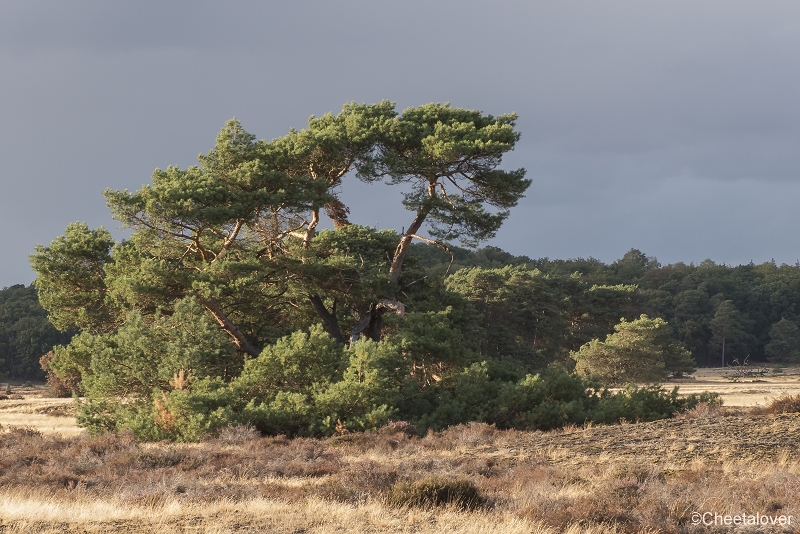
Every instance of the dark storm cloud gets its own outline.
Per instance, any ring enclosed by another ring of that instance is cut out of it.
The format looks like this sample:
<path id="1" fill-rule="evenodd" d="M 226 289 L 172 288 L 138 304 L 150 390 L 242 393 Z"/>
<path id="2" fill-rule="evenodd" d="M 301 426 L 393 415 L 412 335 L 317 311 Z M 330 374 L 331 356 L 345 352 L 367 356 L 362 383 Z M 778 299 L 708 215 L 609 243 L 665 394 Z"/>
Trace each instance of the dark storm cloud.
<path id="1" fill-rule="evenodd" d="M 0 4 L 0 222 L 6 230 L 1 235 L 0 286 L 32 280 L 26 257 L 36 242 L 48 243 L 73 219 L 111 226 L 100 192 L 106 187 L 138 189 L 156 167 L 193 165 L 197 154 L 208 149 L 225 120 L 235 115 L 258 137 L 272 138 L 304 124 L 308 116 L 338 109 L 344 101 L 396 100 L 399 108 L 438 100 L 495 114 L 516 110 L 523 137 L 506 166 L 525 166 L 535 182 L 494 243 L 520 255 L 557 257 L 594 256 L 609 262 L 634 246 L 667 262 L 713 260 L 731 263 L 774 259 L 794 263 L 800 254 L 800 238 L 792 226 L 799 182 L 800 4 L 789 2 L 291 2 L 19 2 Z M 385 187 L 350 184 L 343 189 L 356 221 L 385 228 L 406 226 L 410 217 L 400 209 L 387 209 Z"/>

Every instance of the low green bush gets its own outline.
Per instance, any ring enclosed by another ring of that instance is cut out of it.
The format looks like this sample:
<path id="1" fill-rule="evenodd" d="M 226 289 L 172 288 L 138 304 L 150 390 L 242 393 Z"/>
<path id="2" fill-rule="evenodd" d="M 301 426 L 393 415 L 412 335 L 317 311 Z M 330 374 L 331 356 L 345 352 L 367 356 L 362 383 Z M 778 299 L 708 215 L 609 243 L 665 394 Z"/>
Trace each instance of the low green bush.
<path id="1" fill-rule="evenodd" d="M 132 385 L 127 396 L 109 396 L 108 391 L 119 391 L 118 368 L 108 367 L 83 374 L 87 396 L 78 404 L 78 421 L 93 434 L 129 428 L 141 440 L 199 441 L 229 426 L 250 425 L 263 435 L 322 436 L 380 429 L 392 421 L 403 421 L 419 435 L 472 421 L 492 424 L 501 429 L 548 430 L 571 424 L 647 421 L 666 418 L 705 402 L 711 405 L 719 400 L 712 395 L 679 397 L 677 388 L 669 392 L 657 386 L 638 388 L 633 385 L 613 394 L 593 379 L 554 365 L 537 375 L 523 375 L 518 365 L 497 359 L 481 360 L 473 354 L 468 365 L 439 366 L 426 361 L 421 347 L 391 337 L 382 341 L 360 340 L 349 347 L 336 344 L 319 326 L 304 332 L 295 332 L 265 349 L 259 357 L 245 360 L 240 375 L 228 381 L 201 372 L 203 359 L 182 357 L 178 346 L 159 347 L 165 354 L 183 358 L 172 365 L 178 372 L 162 371 L 162 382 L 151 383 L 149 391 L 141 384 Z M 120 349 L 119 340 L 108 340 L 109 346 L 99 348 L 119 358 L 137 348 Z M 72 348 L 80 348 L 80 335 Z M 454 361 L 468 357 L 461 352 Z"/>
<path id="2" fill-rule="evenodd" d="M 684 412 L 697 406 L 700 402 L 713 406 L 722 405 L 718 394 L 705 392 L 698 395 L 693 394 L 683 398 L 678 396 L 678 387 L 674 387 L 670 392 L 657 385 L 638 388 L 631 384 L 621 391 L 613 395 L 606 392 L 602 395 L 594 410 L 589 416 L 589 420 L 596 423 L 615 423 L 623 420 L 631 422 L 647 422 L 671 417 L 677 413 Z"/>

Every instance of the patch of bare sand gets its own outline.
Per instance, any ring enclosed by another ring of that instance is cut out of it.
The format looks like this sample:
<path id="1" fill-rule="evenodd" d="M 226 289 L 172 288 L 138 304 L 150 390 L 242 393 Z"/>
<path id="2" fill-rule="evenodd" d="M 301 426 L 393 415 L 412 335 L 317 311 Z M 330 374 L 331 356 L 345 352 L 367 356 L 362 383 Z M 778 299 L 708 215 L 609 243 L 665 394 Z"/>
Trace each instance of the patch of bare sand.
<path id="1" fill-rule="evenodd" d="M 80 435 L 84 430 L 77 425 L 75 418 L 75 409 L 74 400 L 70 398 L 52 398 L 46 397 L 47 391 L 44 387 L 30 387 L 12 386 L 10 394 L 3 394 L 0 403 L 0 426 L 30 427 L 44 434 L 59 434 L 65 437 Z"/>
<path id="2" fill-rule="evenodd" d="M 667 381 L 664 385 L 667 388 L 678 385 L 681 396 L 707 391 L 719 393 L 725 406 L 738 407 L 764 406 L 774 399 L 783 395 L 793 395 L 800 394 L 800 368 L 790 367 L 785 369 L 780 373 L 772 373 L 771 369 L 763 376 L 733 380 L 736 374 L 732 368 L 703 368 L 686 378 Z"/>

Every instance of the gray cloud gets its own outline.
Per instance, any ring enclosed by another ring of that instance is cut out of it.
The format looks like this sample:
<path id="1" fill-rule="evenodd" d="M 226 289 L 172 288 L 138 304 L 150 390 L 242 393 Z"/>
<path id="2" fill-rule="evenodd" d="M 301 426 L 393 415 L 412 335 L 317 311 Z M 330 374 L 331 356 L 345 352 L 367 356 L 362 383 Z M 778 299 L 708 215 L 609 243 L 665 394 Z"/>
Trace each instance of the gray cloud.
<path id="1" fill-rule="evenodd" d="M 518 112 L 523 141 L 507 159 L 508 167 L 526 166 L 534 184 L 494 243 L 520 255 L 557 257 L 594 256 L 610 262 L 634 246 L 665 261 L 700 261 L 706 257 L 729 263 L 775 260 L 795 263 L 800 252 L 792 230 L 800 164 L 796 148 L 800 139 L 800 5 L 793 2 L 437 2 L 161 2 L 29 1 L 0 4 L 0 222 L 7 231 L 0 233 L 0 287 L 33 279 L 26 260 L 35 242 L 48 243 L 73 219 L 111 226 L 101 195 L 103 188 L 139 188 L 156 167 L 193 165 L 197 154 L 208 149 L 225 120 L 236 115 L 257 136 L 271 139 L 305 123 L 308 116 L 338 109 L 344 101 L 396 100 L 400 108 L 438 100 L 491 113 Z M 356 220 L 386 228 L 407 225 L 409 218 L 386 188 L 347 185 L 344 191 Z"/>

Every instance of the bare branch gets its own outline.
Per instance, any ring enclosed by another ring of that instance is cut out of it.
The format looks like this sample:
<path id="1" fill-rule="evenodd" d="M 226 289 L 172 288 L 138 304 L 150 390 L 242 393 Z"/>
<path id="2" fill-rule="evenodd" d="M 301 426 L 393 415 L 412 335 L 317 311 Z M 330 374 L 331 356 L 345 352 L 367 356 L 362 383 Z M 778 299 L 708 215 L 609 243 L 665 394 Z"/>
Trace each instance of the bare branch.
<path id="1" fill-rule="evenodd" d="M 448 245 L 442 242 L 423 237 L 416 234 L 410 234 L 410 237 L 418 239 L 435 245 L 440 247 L 450 254 L 451 258 L 444 276 L 447 276 L 452 265 L 454 261 L 454 255 Z"/>

